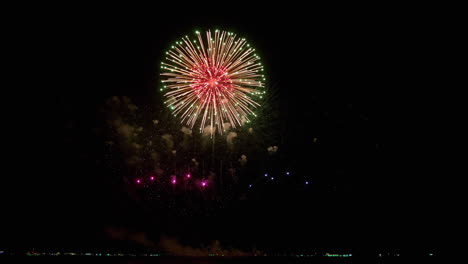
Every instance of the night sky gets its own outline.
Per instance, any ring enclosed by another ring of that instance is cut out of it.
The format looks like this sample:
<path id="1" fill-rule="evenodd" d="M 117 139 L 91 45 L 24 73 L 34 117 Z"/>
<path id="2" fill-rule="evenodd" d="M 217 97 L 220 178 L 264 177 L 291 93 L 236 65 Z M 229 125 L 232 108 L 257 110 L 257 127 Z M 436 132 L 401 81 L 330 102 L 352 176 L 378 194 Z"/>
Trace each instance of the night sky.
<path id="1" fill-rule="evenodd" d="M 279 13 L 265 12 L 262 16 L 237 15 L 211 15 L 162 18 L 160 9 L 154 16 L 145 15 L 141 21 L 123 17 L 97 19 L 63 14 L 39 26 L 32 23 L 32 31 L 23 47 L 40 55 L 38 60 L 32 57 L 24 61 L 36 74 L 23 77 L 29 80 L 38 73 L 47 81 L 21 88 L 13 104 L 14 123 L 20 132 L 15 133 L 21 143 L 12 153 L 14 170 L 9 175 L 13 180 L 6 193 L 7 213 L 2 216 L 6 221 L 1 241 L 2 248 L 21 250 L 35 248 L 83 251 L 97 249 L 120 250 L 140 250 L 145 247 L 132 242 L 116 239 L 109 234 L 117 230 L 129 233 L 144 233 L 149 240 L 158 243 L 161 234 L 177 238 L 181 243 L 200 248 L 217 239 L 223 246 L 244 249 L 256 248 L 270 252 L 290 252 L 313 249 L 340 249 L 366 252 L 383 249 L 410 250 L 427 250 L 435 247 L 436 222 L 434 217 L 437 198 L 436 181 L 425 173 L 436 168 L 428 154 L 420 150 L 411 140 L 420 136 L 412 128 L 424 114 L 409 117 L 408 104 L 417 104 L 412 84 L 400 77 L 408 74 L 405 56 L 410 56 L 413 47 L 410 43 L 417 29 L 406 28 L 391 16 L 353 14 L 318 16 L 311 14 L 283 12 Z M 104 164 L 107 157 L 103 147 L 106 135 L 102 130 L 105 119 L 102 108 L 111 96 L 128 96 L 137 106 L 162 103 L 159 91 L 159 64 L 166 49 L 174 40 L 196 30 L 219 29 L 230 30 L 247 38 L 261 55 L 270 87 L 274 86 L 278 94 L 277 104 L 268 106 L 278 112 L 277 139 L 277 172 L 291 171 L 296 180 L 255 190 L 256 198 L 231 203 L 209 215 L 184 216 L 161 213 L 130 199 L 122 179 Z M 308 187 L 301 183 L 306 179 L 310 180 Z"/>

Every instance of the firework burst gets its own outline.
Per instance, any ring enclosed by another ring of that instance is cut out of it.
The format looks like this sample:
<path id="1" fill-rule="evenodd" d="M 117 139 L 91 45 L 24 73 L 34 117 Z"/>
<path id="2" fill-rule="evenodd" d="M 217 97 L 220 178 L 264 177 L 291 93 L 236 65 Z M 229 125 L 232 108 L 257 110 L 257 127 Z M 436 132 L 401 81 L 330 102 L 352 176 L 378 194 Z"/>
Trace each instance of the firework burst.
<path id="1" fill-rule="evenodd" d="M 215 30 L 214 37 L 208 29 L 205 40 L 201 33 L 196 30 L 196 39 L 192 40 L 187 36 L 178 41 L 166 54 L 166 60 L 161 63 L 162 76 L 166 79 L 162 80 L 163 86 L 161 90 L 166 98 L 165 104 L 172 110 L 174 115 L 179 117 L 181 122 L 193 128 L 199 122 L 201 132 L 206 127 L 210 127 L 211 135 L 216 131 L 222 134 L 224 130 L 224 124 L 229 123 L 234 128 L 241 126 L 255 116 L 254 109 L 260 105 L 258 101 L 262 98 L 265 78 L 262 64 L 259 62 L 260 58 L 244 38 L 236 38 L 235 34 L 228 32 Z"/>

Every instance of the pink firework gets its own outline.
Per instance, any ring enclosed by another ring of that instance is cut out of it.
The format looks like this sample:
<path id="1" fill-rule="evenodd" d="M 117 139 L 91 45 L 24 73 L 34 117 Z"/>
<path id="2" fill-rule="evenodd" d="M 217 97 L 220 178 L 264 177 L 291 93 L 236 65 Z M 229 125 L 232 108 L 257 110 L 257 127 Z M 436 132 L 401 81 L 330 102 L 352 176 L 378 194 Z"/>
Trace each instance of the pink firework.
<path id="1" fill-rule="evenodd" d="M 197 30 L 197 39 L 193 40 L 186 36 L 179 41 L 167 53 L 166 61 L 160 65 L 164 72 L 160 74 L 165 77 L 161 90 L 167 99 L 165 103 L 172 109 L 175 116 L 179 116 L 182 122 L 192 128 L 199 121 L 201 131 L 208 126 L 211 135 L 216 130 L 223 132 L 225 123 L 229 123 L 234 128 L 249 122 L 255 114 L 252 110 L 261 105 L 257 102 L 262 98 L 265 77 L 262 73 L 264 68 L 259 61 L 260 58 L 244 39 L 236 38 L 236 34 L 216 30 L 214 36 L 207 30 L 205 39 Z"/>

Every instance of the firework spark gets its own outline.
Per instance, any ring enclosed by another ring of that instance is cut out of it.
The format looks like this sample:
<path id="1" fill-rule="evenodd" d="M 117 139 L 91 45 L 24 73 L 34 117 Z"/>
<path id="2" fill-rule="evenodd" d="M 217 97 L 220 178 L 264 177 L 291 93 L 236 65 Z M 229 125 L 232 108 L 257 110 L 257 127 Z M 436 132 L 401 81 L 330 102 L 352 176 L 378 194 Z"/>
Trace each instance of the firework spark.
<path id="1" fill-rule="evenodd" d="M 263 74 L 263 67 L 259 61 L 260 57 L 256 54 L 254 49 L 248 44 L 244 38 L 236 38 L 235 34 L 228 32 L 216 30 L 214 36 L 208 29 L 205 40 L 201 33 L 196 31 L 197 38 L 193 40 L 186 36 L 168 51 L 165 62 L 161 62 L 162 74 L 165 78 L 161 89 L 167 99 L 165 103 L 181 121 L 191 128 L 200 121 L 200 132 L 206 126 L 211 127 L 211 135 L 216 131 L 223 133 L 223 123 L 229 122 L 233 128 L 240 126 L 245 122 L 249 122 L 255 114 L 252 110 L 261 105 L 257 102 L 262 98 L 265 78 Z"/>

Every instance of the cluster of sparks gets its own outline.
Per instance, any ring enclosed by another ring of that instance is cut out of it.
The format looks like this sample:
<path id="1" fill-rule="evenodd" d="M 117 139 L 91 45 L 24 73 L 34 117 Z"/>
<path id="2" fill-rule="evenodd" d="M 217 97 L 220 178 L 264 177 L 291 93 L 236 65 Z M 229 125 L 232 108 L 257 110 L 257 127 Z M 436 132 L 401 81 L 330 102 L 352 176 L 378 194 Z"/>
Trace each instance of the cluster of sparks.
<path id="1" fill-rule="evenodd" d="M 198 182 L 199 186 L 203 189 L 208 186 L 208 180 L 203 179 L 199 181 Z M 170 179 L 172 179 L 170 181 L 172 185 L 176 185 L 177 183 L 177 176 L 175 175 L 171 175 Z M 274 177 L 269 177 L 269 173 L 264 173 L 264 177 L 268 179 L 268 178 L 272 181 L 276 180 L 275 179 Z M 138 178 L 134 181 L 138 184 L 142 184 L 143 183 L 143 179 L 142 178 Z M 188 172 L 185 176 L 186 180 L 190 180 L 193 176 L 189 173 Z M 284 175 L 287 177 L 291 175 L 290 171 L 286 171 Z M 152 182 L 156 179 L 154 178 L 156 177 L 153 176 L 149 177 L 150 181 Z M 248 183 L 248 188 L 251 188 L 255 185 L 253 183 L 249 184 Z M 309 185 L 310 181 L 306 180 L 304 182 L 305 185 Z M 259 179 L 256 181 L 258 184 Z"/>
<path id="2" fill-rule="evenodd" d="M 138 184 L 138 185 L 157 181 L 155 176 L 149 176 L 149 182 L 147 181 L 145 181 L 145 179 L 140 177 L 135 179 L 135 183 Z M 208 187 L 208 183 L 209 181 L 203 178 L 204 179 L 198 180 L 193 181 L 196 182 L 197 182 L 199 186 L 203 189 L 206 189 L 204 188 Z M 176 185 L 179 183 L 176 175 L 171 175 L 170 177 L 170 181 L 171 185 L 175 186 Z M 192 179 L 192 175 L 190 173 L 186 173 L 184 179 L 185 177 L 185 181 L 183 182 L 187 183 Z"/>
<path id="3" fill-rule="evenodd" d="M 265 78 L 262 64 L 259 62 L 260 58 L 244 38 L 236 38 L 235 34 L 228 32 L 216 30 L 213 35 L 208 29 L 205 40 L 201 33 L 196 31 L 197 38 L 193 40 L 186 36 L 176 43 L 166 54 L 166 60 L 161 63 L 162 75 L 165 79 L 162 80 L 163 86 L 160 90 L 164 92 L 166 99 L 165 103 L 172 110 L 174 115 L 179 117 L 182 123 L 192 128 L 200 121 L 200 132 L 208 126 L 211 136 L 216 130 L 222 134 L 227 122 L 234 128 L 239 127 L 256 115 L 253 110 L 260 105 L 258 101 L 262 98 Z"/>

